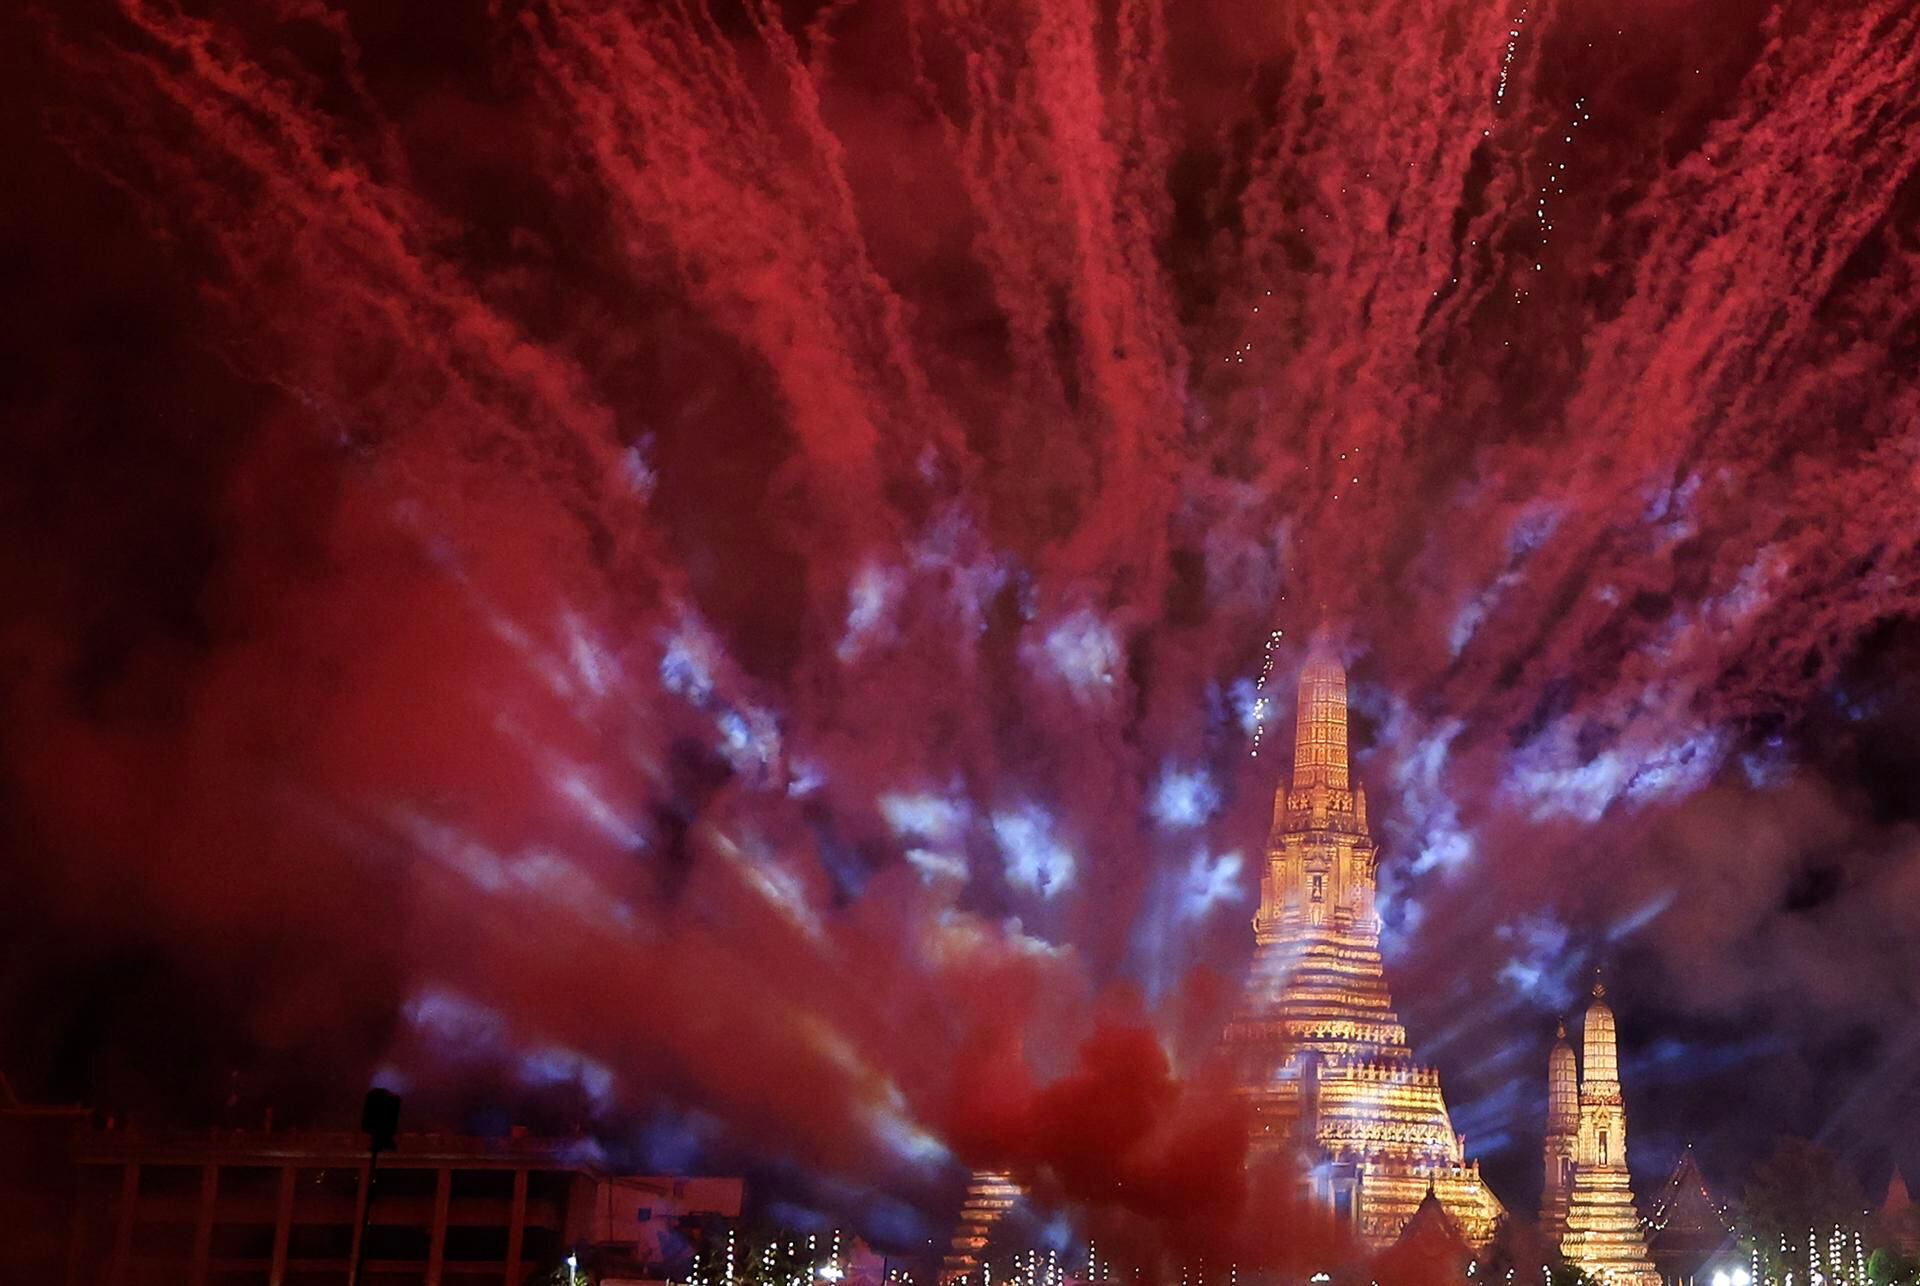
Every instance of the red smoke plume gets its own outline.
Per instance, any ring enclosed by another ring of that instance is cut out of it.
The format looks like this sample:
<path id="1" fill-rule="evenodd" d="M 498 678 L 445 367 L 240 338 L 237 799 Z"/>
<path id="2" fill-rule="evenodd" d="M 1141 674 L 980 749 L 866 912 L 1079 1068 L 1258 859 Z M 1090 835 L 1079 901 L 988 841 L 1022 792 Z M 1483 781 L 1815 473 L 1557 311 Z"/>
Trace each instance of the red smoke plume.
<path id="1" fill-rule="evenodd" d="M 1899 2 L 1789 5 L 1766 16 L 1737 0 L 1683 21 L 1668 4 L 613 3 L 442 5 L 430 19 L 356 1 L 21 6 L 4 44 L 42 110 L 7 127 L 25 198 L 7 241 L 43 249 L 10 318 L 12 422 L 1 474 L 6 876 L 17 924 L 1 997 L 28 1066 L 18 1074 L 63 1090 L 191 1117 L 234 1067 L 316 1114 L 347 1102 L 381 1068 L 449 1111 L 478 1101 L 520 1110 L 560 1093 L 636 1164 L 682 1157 L 634 1123 L 664 1110 L 705 1165 L 764 1163 L 903 1240 L 899 1210 L 940 1212 L 961 1159 L 1004 1157 L 1050 1174 L 1092 1228 L 1147 1212 L 1180 1254 L 1208 1243 L 1269 1259 L 1254 1212 L 1284 1210 L 1285 1176 L 1245 1175 L 1233 1107 L 1201 1064 L 1248 947 L 1246 923 L 1280 751 L 1247 756 L 1261 645 L 1279 628 L 1265 747 L 1284 746 L 1285 679 L 1323 607 L 1347 630 L 1401 991 L 1418 1044 L 1442 1065 L 1471 1142 L 1522 1179 L 1534 1124 L 1536 1046 L 1588 955 L 1608 951 L 1703 1049 L 1653 1063 L 1668 1110 L 1638 1136 L 1727 1120 L 1713 1078 L 1766 1047 L 1786 1071 L 1741 1088 L 1811 1129 L 1835 1075 L 1859 1088 L 1847 1128 L 1920 1147 L 1881 1109 L 1912 1002 L 1920 14 Z M 1102 1026 L 1091 999 L 1125 983 L 1147 1012 Z M 1259 1216 L 1316 1254 L 1322 1243 L 1292 1214 Z M 1829 1042 L 1880 1052 L 1835 1072 Z"/>
<path id="2" fill-rule="evenodd" d="M 1309 1270 L 1344 1261 L 1354 1253 L 1323 1211 L 1301 1200 L 1299 1176 L 1279 1157 L 1249 1158 L 1249 1108 L 1234 1092 L 1226 1069 L 1206 1062 L 1185 1078 L 1175 1074 L 1159 1038 L 1148 1027 L 1101 1024 L 1082 1043 L 1071 1069 L 1044 1086 L 1034 1086 L 1023 1053 L 1003 1040 L 984 1044 L 963 1059 L 947 1135 L 971 1166 L 1015 1173 L 1045 1206 L 1063 1204 L 1079 1212 L 1078 1230 L 1101 1250 L 1103 1260 L 1155 1274 L 1207 1260 L 1251 1272 L 1268 1269 Z"/>

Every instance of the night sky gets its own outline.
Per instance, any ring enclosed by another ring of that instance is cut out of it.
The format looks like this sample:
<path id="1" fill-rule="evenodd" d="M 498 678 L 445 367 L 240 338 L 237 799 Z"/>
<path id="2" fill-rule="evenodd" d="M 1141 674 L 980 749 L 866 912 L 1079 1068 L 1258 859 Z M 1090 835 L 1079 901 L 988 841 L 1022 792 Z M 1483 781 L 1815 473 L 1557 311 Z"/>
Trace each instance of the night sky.
<path id="1" fill-rule="evenodd" d="M 967 1164 L 1048 1163 L 1080 1199 L 1127 1175 L 1145 1212 L 1179 1221 L 1238 1170 L 1206 1068 L 1244 963 L 1271 793 L 1290 751 L 1291 677 L 1323 612 L 1353 673 L 1356 747 L 1381 849 L 1390 977 L 1419 1054 L 1440 1067 L 1459 1129 L 1510 1207 L 1536 1200 L 1547 1042 L 1601 965 L 1622 1024 L 1634 1167 L 1646 1188 L 1687 1142 L 1728 1192 L 1782 1131 L 1834 1146 L 1877 1196 L 1894 1161 L 1920 1176 L 1920 11 L 1905 0 L 1491 5 L 1472 0 L 776 0 L 379 3 L 26 0 L 3 23 L 0 392 L 0 1067 L 24 1098 L 86 1102 L 148 1122 L 347 1122 L 374 1077 L 406 1094 L 410 1124 L 583 1130 L 617 1165 L 751 1173 L 788 1218 L 819 1210 L 883 1243 L 944 1236 Z"/>

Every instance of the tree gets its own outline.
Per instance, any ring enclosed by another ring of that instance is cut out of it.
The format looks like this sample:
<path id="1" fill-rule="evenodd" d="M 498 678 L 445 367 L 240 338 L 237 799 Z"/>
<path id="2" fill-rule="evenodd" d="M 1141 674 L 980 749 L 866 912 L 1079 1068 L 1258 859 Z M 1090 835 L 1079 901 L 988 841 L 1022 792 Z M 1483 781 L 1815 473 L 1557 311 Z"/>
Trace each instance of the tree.
<path id="1" fill-rule="evenodd" d="M 1897 1249 L 1884 1246 L 1873 1251 L 1868 1260 L 1868 1277 L 1873 1286 L 1911 1286 L 1920 1281 L 1920 1260 Z"/>
<path id="2" fill-rule="evenodd" d="M 1806 1258 L 1810 1230 L 1823 1247 L 1833 1228 L 1858 1229 L 1864 1223 L 1867 1200 L 1859 1180 L 1832 1152 L 1809 1140 L 1787 1137 L 1780 1139 L 1771 1154 L 1751 1170 L 1743 1195 L 1740 1229 L 1743 1238 L 1757 1252 L 1766 1276 L 1780 1278 L 1790 1269 L 1806 1281 L 1809 1267 Z"/>
<path id="3" fill-rule="evenodd" d="M 1567 1263 L 1562 1256 L 1557 1242 L 1536 1223 L 1510 1213 L 1500 1224 L 1482 1260 L 1481 1278 L 1490 1283 L 1509 1281 L 1531 1283 L 1545 1280 L 1553 1286 L 1592 1286 L 1591 1281 L 1578 1267 Z"/>

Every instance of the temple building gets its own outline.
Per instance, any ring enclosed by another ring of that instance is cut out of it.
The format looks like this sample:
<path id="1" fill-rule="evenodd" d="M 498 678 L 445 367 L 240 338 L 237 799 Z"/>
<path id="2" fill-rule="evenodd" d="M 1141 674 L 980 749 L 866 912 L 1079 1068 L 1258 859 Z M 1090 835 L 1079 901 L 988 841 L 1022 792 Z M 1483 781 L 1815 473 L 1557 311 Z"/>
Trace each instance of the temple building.
<path id="1" fill-rule="evenodd" d="M 1390 1281 L 1471 1281 L 1475 1252 L 1439 1201 L 1434 1189 L 1430 1188 L 1394 1244 L 1375 1261 L 1374 1270 Z"/>
<path id="2" fill-rule="evenodd" d="M 1368 830 L 1365 792 L 1350 776 L 1346 673 L 1323 636 L 1315 638 L 1299 681 L 1292 779 L 1276 792 L 1255 928 L 1256 949 L 1247 987 L 1223 1040 L 1254 1113 L 1255 1152 L 1280 1151 L 1296 1164 L 1310 1192 L 1371 1247 L 1393 1244 L 1429 1193 L 1469 1244 L 1485 1246 L 1504 1212 L 1454 1131 L 1436 1071 L 1415 1062 L 1385 982 L 1376 899 L 1377 850 Z"/>
<path id="3" fill-rule="evenodd" d="M 1549 1059 L 1548 1117 L 1544 1151 L 1544 1181 L 1541 1217 L 1542 1230 L 1556 1242 L 1565 1234 L 1572 1183 L 1580 1116 L 1577 1059 L 1561 1023 Z"/>
<path id="4" fill-rule="evenodd" d="M 957 1282 L 981 1274 L 998 1228 L 1007 1215 L 1025 1196 L 1025 1190 L 1010 1172 L 980 1170 L 972 1174 L 949 1251 L 942 1262 L 938 1280 L 943 1283 Z"/>
<path id="5" fill-rule="evenodd" d="M 1712 1195 L 1698 1167 L 1690 1144 L 1682 1153 L 1647 1215 L 1648 1251 L 1655 1266 L 1668 1286 L 1695 1286 L 1712 1281 L 1715 1268 L 1747 1262 L 1737 1246 L 1733 1219 L 1726 1206 Z"/>
<path id="6" fill-rule="evenodd" d="M 1605 987 L 1597 982 L 1584 1020 L 1572 1181 L 1565 1194 L 1566 1206 L 1560 1242 L 1563 1257 L 1589 1275 L 1612 1286 L 1660 1286 L 1661 1278 L 1649 1256 L 1642 1224 L 1630 1187 L 1626 1146 L 1626 1116 L 1619 1078 L 1614 1014 L 1605 1001 Z M 1547 1161 L 1553 1166 L 1555 1142 L 1551 1087 Z M 1550 1075 L 1561 1075 L 1564 1064 L 1557 1047 L 1550 1059 Z"/>
<path id="7" fill-rule="evenodd" d="M 1904 1176 L 1896 1165 L 1879 1210 L 1879 1217 L 1883 1236 L 1904 1253 L 1913 1254 L 1920 1251 L 1920 1208 L 1916 1208 Z"/>

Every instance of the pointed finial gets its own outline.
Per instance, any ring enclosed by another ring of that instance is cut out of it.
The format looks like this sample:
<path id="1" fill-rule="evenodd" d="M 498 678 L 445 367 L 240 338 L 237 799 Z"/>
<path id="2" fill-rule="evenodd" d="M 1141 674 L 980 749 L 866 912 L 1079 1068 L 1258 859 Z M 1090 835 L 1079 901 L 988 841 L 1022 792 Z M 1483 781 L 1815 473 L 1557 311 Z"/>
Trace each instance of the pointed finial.
<path id="1" fill-rule="evenodd" d="M 1299 792 L 1317 786 L 1344 793 L 1351 790 L 1346 674 L 1329 632 L 1323 628 L 1315 630 L 1299 675 L 1295 720 L 1295 749 L 1290 789 Z"/>
<path id="2" fill-rule="evenodd" d="M 1334 646 L 1333 631 L 1328 621 L 1326 610 L 1323 606 L 1316 625 L 1308 639 L 1307 657 L 1308 661 L 1323 660 L 1339 663 L 1339 657 Z"/>
<path id="3" fill-rule="evenodd" d="M 1596 999 L 1604 999 L 1606 990 L 1602 975 L 1602 969 L 1597 964 L 1594 969 L 1594 979 L 1591 994 Z"/>
<path id="4" fill-rule="evenodd" d="M 1556 1035 L 1557 1039 L 1563 1041 L 1567 1039 L 1567 1034 L 1564 1016 L 1557 1018 L 1557 1028 Z"/>

